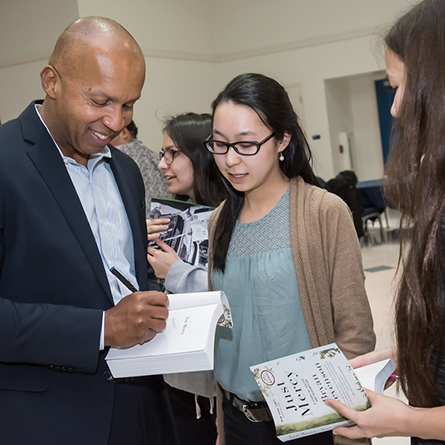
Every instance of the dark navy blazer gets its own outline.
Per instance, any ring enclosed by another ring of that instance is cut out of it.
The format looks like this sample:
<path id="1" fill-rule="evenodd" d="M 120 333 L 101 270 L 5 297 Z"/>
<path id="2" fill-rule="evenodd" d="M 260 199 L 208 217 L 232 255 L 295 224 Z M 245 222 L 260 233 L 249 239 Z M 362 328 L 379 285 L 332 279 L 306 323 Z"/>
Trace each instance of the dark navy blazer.
<path id="1" fill-rule="evenodd" d="M 32 102 L 18 118 L 0 126 L 0 443 L 15 445 L 23 443 L 68 444 L 106 444 L 110 428 L 115 382 L 106 378 L 110 375 L 104 359 L 106 352 L 98 351 L 103 311 L 114 305 L 99 251 L 81 204 L 59 152 L 35 111 L 35 106 Z M 141 290 L 149 290 L 148 269 L 153 283 L 152 290 L 156 286 L 152 269 L 147 266 L 144 186 L 140 172 L 133 160 L 112 147 L 112 157 L 109 161 L 124 203 L 133 235 L 136 275 Z M 154 405 L 154 415 L 161 408 Z"/>

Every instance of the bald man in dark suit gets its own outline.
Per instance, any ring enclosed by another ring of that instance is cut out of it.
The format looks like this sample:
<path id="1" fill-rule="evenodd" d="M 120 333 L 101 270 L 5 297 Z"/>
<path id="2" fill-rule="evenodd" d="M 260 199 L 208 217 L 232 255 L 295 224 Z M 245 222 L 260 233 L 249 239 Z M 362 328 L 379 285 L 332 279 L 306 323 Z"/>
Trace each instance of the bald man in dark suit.
<path id="1" fill-rule="evenodd" d="M 105 357 L 109 347 L 128 347 L 149 341 L 165 327 L 168 314 L 166 294 L 158 291 L 153 273 L 147 266 L 144 185 L 138 168 L 132 159 L 108 144 L 132 119 L 133 106 L 140 96 L 145 77 L 145 61 L 139 46 L 128 32 L 113 20 L 90 16 L 74 22 L 60 36 L 48 64 L 40 74 L 45 96 L 44 102 L 32 102 L 18 118 L 2 125 L 0 132 L 0 443 L 6 445 L 175 444 L 175 434 L 161 376 L 114 380 L 107 367 Z M 108 270 L 113 266 L 118 267 L 139 292 L 128 291 Z"/>

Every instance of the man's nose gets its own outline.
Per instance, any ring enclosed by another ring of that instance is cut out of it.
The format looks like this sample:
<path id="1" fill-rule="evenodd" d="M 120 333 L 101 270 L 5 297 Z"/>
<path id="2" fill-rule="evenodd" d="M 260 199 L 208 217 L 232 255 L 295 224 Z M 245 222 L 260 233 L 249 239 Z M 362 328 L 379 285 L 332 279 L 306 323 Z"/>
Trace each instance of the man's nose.
<path id="1" fill-rule="evenodd" d="M 125 121 L 124 114 L 121 107 L 116 105 L 108 109 L 106 114 L 103 118 L 103 122 L 105 126 L 115 132 L 120 132 L 125 126 Z M 132 121 L 130 119 L 128 122 Z"/>

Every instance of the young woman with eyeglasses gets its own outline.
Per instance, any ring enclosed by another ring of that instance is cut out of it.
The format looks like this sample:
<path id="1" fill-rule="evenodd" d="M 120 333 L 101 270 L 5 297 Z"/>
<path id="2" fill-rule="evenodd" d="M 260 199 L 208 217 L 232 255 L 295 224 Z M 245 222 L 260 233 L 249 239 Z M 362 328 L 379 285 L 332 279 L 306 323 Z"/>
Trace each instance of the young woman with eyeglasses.
<path id="1" fill-rule="evenodd" d="M 354 368 L 391 357 L 397 362 L 400 386 L 410 403 L 383 395 L 368 393 L 373 407 L 359 414 L 334 401 L 328 402 L 345 416 L 354 420 L 356 427 L 338 429 L 336 433 L 354 437 L 411 436 L 411 444 L 445 444 L 445 172 L 445 0 L 424 0 L 416 5 L 396 22 L 384 39 L 386 70 L 391 85 L 396 91 L 391 111 L 395 118 L 392 127 L 390 154 L 386 170 L 387 178 L 386 195 L 390 203 L 402 212 L 400 236 L 400 254 L 399 267 L 401 271 L 395 306 L 395 321 L 396 347 L 359 357 L 351 363 Z"/>
<path id="2" fill-rule="evenodd" d="M 213 133 L 205 142 L 206 148 L 212 153 L 229 190 L 229 197 L 212 215 L 209 227 L 211 239 L 209 267 L 212 289 L 224 291 L 229 299 L 234 325 L 232 330 L 217 329 L 215 345 L 215 375 L 221 387 L 222 406 L 218 407 L 218 428 L 221 443 L 229 445 L 280 444 L 265 401 L 249 367 L 259 363 L 330 343 L 335 341 L 349 359 L 374 349 L 375 341 L 371 312 L 365 290 L 360 248 L 350 212 L 341 199 L 319 188 L 310 164 L 311 153 L 287 93 L 277 81 L 260 74 L 242 74 L 233 79 L 213 102 Z M 332 432 L 328 432 L 290 442 L 302 444 L 333 444 Z M 256 422 L 250 421 L 243 411 L 246 407 Z"/>
<path id="3" fill-rule="evenodd" d="M 162 172 L 167 184 L 169 192 L 173 194 L 176 199 L 187 200 L 201 204 L 215 207 L 221 203 L 225 196 L 225 187 L 211 154 L 203 147 L 202 142 L 212 132 L 211 116 L 207 114 L 185 113 L 167 119 L 164 124 L 161 157 L 158 167 Z M 215 406 L 216 383 L 212 371 L 165 375 L 180 438 L 180 445 L 209 445 L 216 441 Z M 159 249 L 148 247 L 148 259 L 153 267 L 157 277 L 165 279 L 164 284 L 166 291 L 170 293 L 199 292 L 208 290 L 208 278 L 207 269 L 199 266 L 193 266 L 181 260 L 174 250 L 165 243 L 158 240 L 159 232 L 167 229 L 169 219 L 154 219 L 147 222 L 148 239 L 157 241 Z"/>
<path id="4" fill-rule="evenodd" d="M 214 207 L 218 206 L 226 195 L 226 190 L 212 155 L 203 147 L 202 143 L 212 131 L 211 117 L 209 114 L 185 113 L 170 118 L 165 121 L 163 132 L 163 141 L 158 168 L 162 173 L 167 184 L 168 190 L 177 199 Z M 148 259 L 153 267 L 157 277 L 165 280 L 164 285 L 168 291 L 177 293 L 190 291 L 187 286 L 196 287 L 191 279 L 181 284 L 181 291 L 176 284 L 176 279 L 172 280 L 173 270 L 170 271 L 171 266 L 179 260 L 179 256 L 163 242 L 158 241 L 158 245 L 162 250 L 149 248 Z M 147 222 L 149 241 L 156 241 L 159 237 L 159 233 L 168 229 L 168 219 L 154 219 Z M 179 262 L 174 268 L 189 269 L 187 263 Z M 199 268 L 194 268 L 195 275 L 199 275 Z"/>

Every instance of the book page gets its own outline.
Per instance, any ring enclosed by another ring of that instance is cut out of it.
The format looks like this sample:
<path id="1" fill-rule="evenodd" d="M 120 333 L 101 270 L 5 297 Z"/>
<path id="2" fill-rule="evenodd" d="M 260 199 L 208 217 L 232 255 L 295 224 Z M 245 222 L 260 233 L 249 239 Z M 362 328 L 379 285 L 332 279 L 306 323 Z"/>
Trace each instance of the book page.
<path id="1" fill-rule="evenodd" d="M 385 385 L 388 379 L 395 370 L 397 366 L 395 362 L 391 359 L 388 359 L 359 368 L 354 369 L 354 370 L 360 381 L 363 387 L 371 390 L 380 394 L 382 394 L 384 390 Z"/>
<path id="2" fill-rule="evenodd" d="M 223 292 L 219 291 L 213 291 L 211 292 L 198 292 L 190 293 L 168 294 L 169 304 L 168 310 L 185 309 L 183 308 L 192 307 L 205 305 L 212 304 L 218 304 L 221 300 Z"/>
<path id="3" fill-rule="evenodd" d="M 136 345 L 128 349 L 110 348 L 106 360 L 124 359 L 137 357 L 176 354 L 188 352 L 199 351 L 206 349 L 209 336 L 209 332 L 213 334 L 217 323 L 224 327 L 232 328 L 231 314 L 226 295 L 221 291 L 177 294 L 169 294 L 170 303 L 169 312 L 165 330 L 157 335 L 150 341 L 142 345 Z"/>
<path id="4" fill-rule="evenodd" d="M 187 352 L 205 350 L 207 339 L 207 335 L 202 335 L 209 331 L 217 304 L 200 306 L 191 310 L 188 308 L 170 311 L 165 331 L 157 334 L 152 340 L 142 345 L 136 345 L 131 348 L 125 349 L 117 349 L 111 348 L 107 358 L 110 359 L 121 359 L 142 356 L 150 356 L 174 354 Z"/>
<path id="5" fill-rule="evenodd" d="M 223 291 L 212 291 L 210 292 L 182 293 L 180 294 L 168 294 L 169 302 L 169 312 L 174 311 L 179 309 L 183 309 L 208 305 L 213 305 L 221 303 L 223 307 L 223 313 L 221 317 L 218 321 L 218 325 L 231 328 L 232 326 L 232 320 L 230 308 L 227 297 Z"/>

